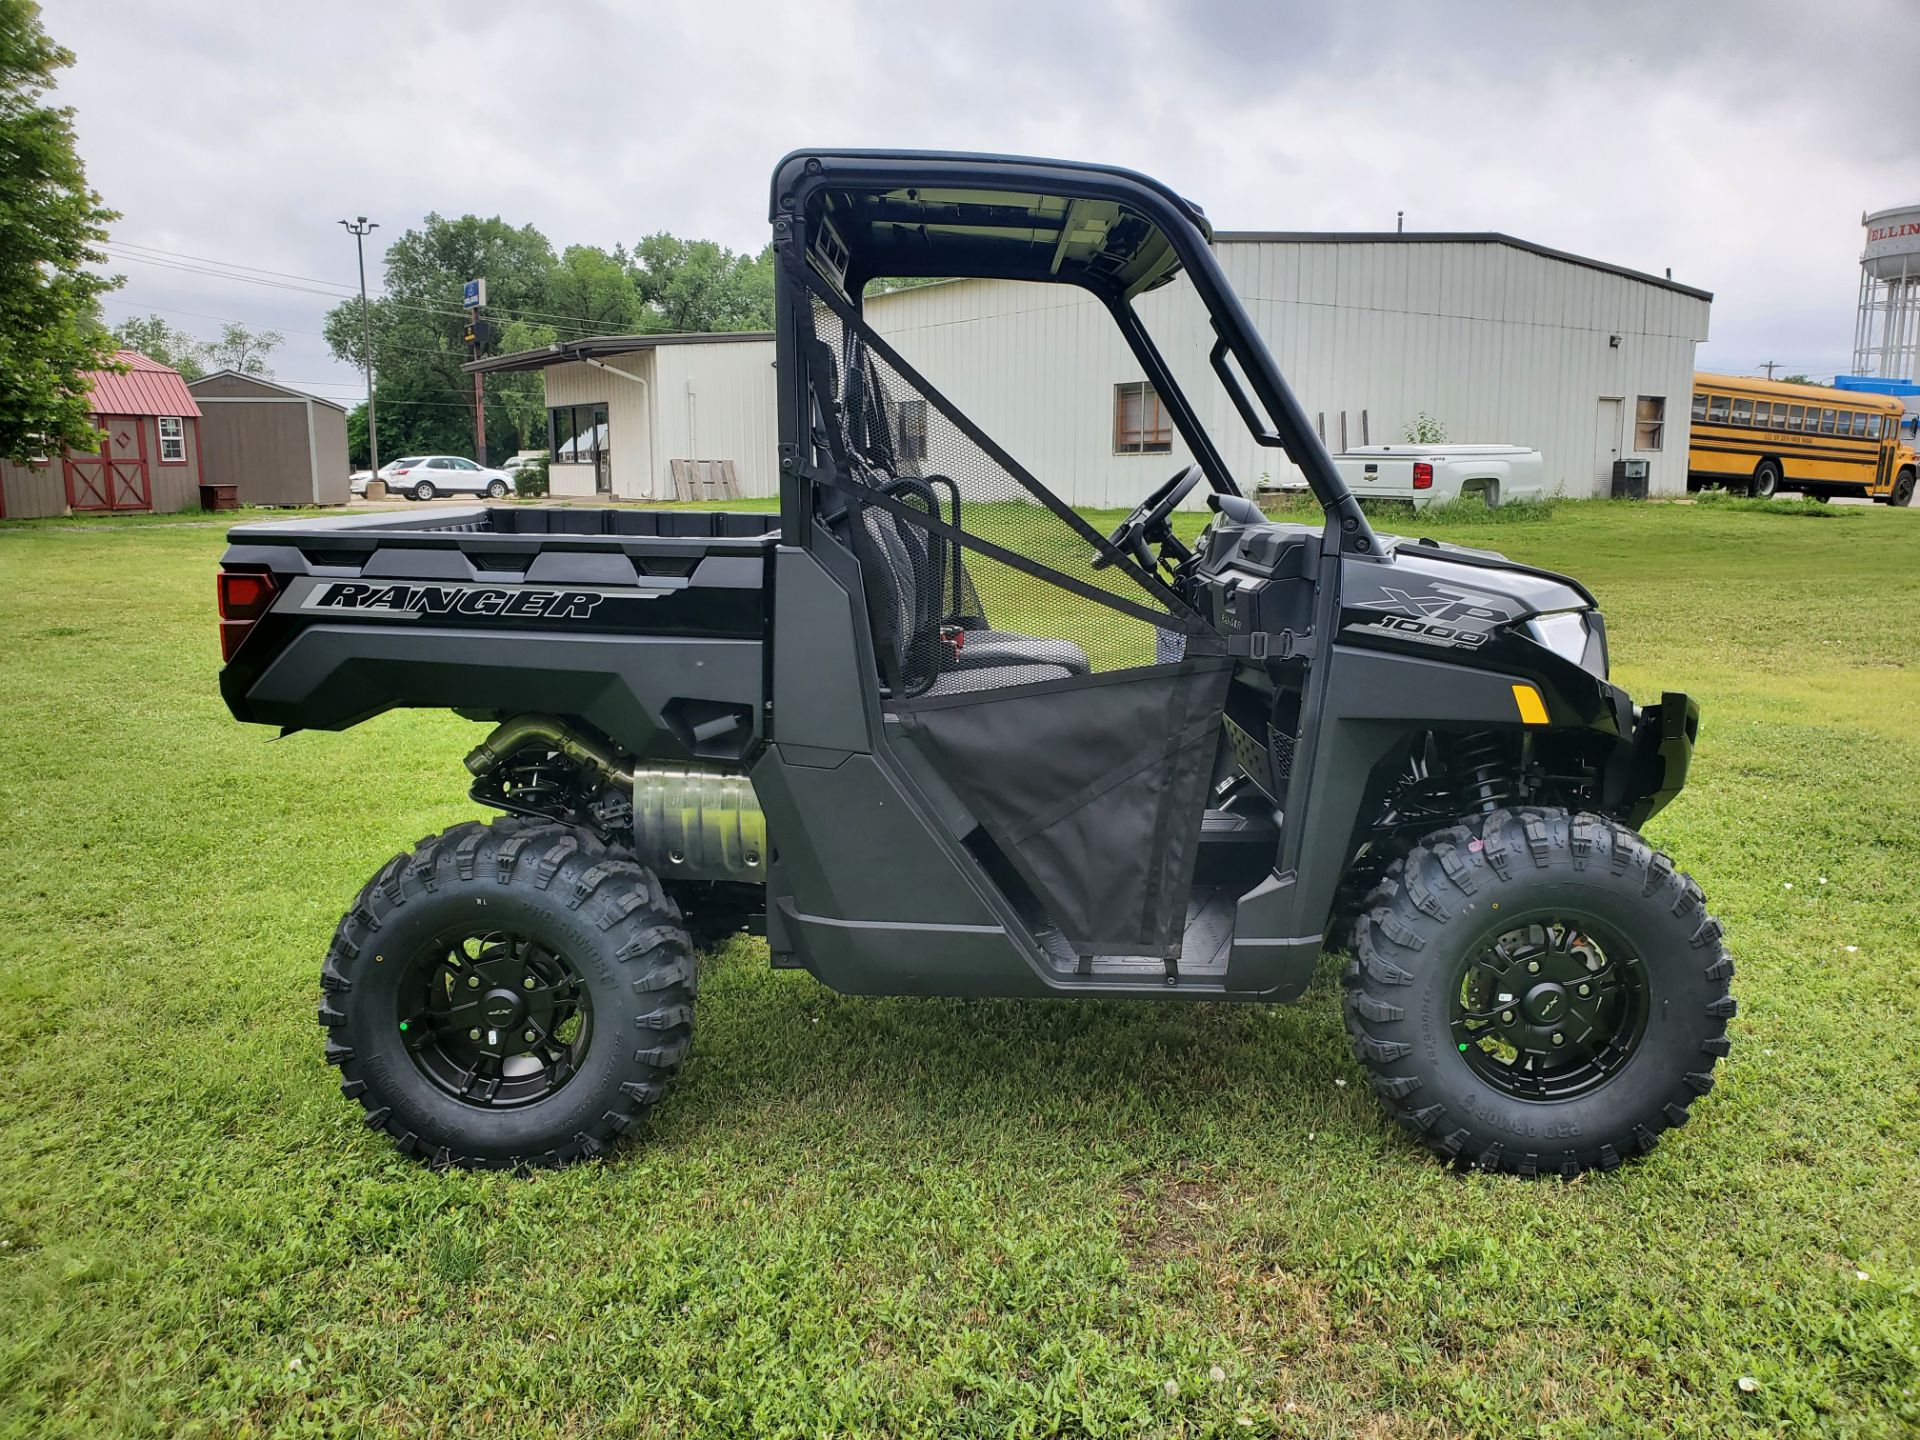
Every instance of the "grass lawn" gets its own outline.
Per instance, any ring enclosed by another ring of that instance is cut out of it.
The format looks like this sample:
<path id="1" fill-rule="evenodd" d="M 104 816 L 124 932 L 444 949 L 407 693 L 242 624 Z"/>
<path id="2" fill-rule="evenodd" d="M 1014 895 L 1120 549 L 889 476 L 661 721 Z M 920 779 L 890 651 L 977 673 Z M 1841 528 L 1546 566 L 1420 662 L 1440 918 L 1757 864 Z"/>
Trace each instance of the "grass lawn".
<path id="1" fill-rule="evenodd" d="M 1827 519 L 1722 506 L 1563 505 L 1544 518 L 1400 522 L 1582 575 L 1607 608 L 1618 676 L 1637 692 L 1689 688 L 1706 710 L 1693 784 L 1650 829 L 1702 883 L 1738 957 L 1736 1046 L 1715 1090 L 1648 1161 L 1566 1185 L 1447 1173 L 1388 1125 L 1343 1044 L 1331 961 L 1298 1007 L 851 1000 L 767 964 L 762 942 L 741 938 L 704 961 L 699 1031 L 683 1081 L 638 1142 L 606 1162 L 529 1178 L 435 1174 L 401 1159 L 337 1093 L 314 1020 L 319 962 L 340 909 L 394 851 L 471 814 L 459 758 L 479 732 L 448 714 L 390 715 L 349 733 L 278 740 L 229 720 L 218 699 L 211 579 L 223 531 L 198 525 L 27 523 L 0 534 L 0 1074 L 0 1435 L 684 1435 L 1911 1436 L 1920 1428 L 1920 640 L 1920 512 L 1872 510 Z"/>

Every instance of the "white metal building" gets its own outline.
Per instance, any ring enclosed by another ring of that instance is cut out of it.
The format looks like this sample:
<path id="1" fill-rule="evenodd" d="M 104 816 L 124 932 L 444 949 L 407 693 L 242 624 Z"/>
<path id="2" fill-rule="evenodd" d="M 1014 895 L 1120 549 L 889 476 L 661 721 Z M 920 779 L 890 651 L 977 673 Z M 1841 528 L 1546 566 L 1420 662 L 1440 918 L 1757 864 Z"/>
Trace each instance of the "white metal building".
<path id="1" fill-rule="evenodd" d="M 672 498 L 671 465 L 674 460 L 731 460 L 743 494 L 768 496 L 777 492 L 777 441 L 772 336 L 764 332 L 597 337 L 559 344 L 542 351 L 496 357 L 475 367 L 483 371 L 543 370 L 548 411 L 549 486 L 553 495 L 634 499 Z"/>
<path id="2" fill-rule="evenodd" d="M 1606 493 L 1616 458 L 1647 459 L 1651 493 L 1684 494 L 1694 349 L 1708 337 L 1709 292 L 1497 234 L 1222 233 L 1215 240 L 1223 267 L 1329 447 L 1400 442 L 1423 412 L 1454 442 L 1521 444 L 1543 452 L 1548 484 L 1573 497 Z M 964 279 L 870 297 L 866 310 L 877 331 L 1012 454 L 1072 504 L 1127 507 L 1190 458 L 1105 309 L 1075 287 Z M 556 459 L 550 481 L 555 495 L 669 498 L 671 460 L 733 460 L 744 495 L 775 494 L 776 420 L 772 338 L 760 334 L 605 337 L 485 362 L 480 369 L 544 369 Z M 1206 365 L 1212 330 L 1184 277 L 1138 302 L 1150 330 L 1243 485 L 1295 479 L 1280 453 L 1255 446 Z"/>
<path id="3" fill-rule="evenodd" d="M 1223 234 L 1215 239 L 1222 266 L 1329 447 L 1400 442 L 1421 412 L 1439 422 L 1452 442 L 1519 443 L 1542 451 L 1549 483 L 1570 495 L 1606 494 L 1615 458 L 1648 459 L 1651 492 L 1684 494 L 1689 406 L 1696 345 L 1707 337 L 1710 293 L 1496 234 Z M 868 300 L 868 315 L 900 352 L 1048 485 L 1083 505 L 1127 507 L 1190 457 L 1143 387 L 1143 375 L 1100 303 L 1071 287 L 970 279 L 910 289 Z M 1183 278 L 1138 302 L 1144 320 L 1242 484 L 1293 479 L 1283 456 L 1254 446 L 1205 364 L 1213 336 L 1202 308 Z"/>

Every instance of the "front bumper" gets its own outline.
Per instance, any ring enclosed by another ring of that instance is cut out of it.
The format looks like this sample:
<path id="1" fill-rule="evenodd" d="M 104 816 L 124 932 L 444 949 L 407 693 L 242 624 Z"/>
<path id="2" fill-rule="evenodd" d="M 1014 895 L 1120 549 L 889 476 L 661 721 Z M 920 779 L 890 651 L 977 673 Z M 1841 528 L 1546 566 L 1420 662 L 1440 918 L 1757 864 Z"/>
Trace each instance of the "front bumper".
<path id="1" fill-rule="evenodd" d="M 1698 702 L 1682 692 L 1664 692 L 1658 705 L 1636 708 L 1625 794 L 1625 819 L 1636 828 L 1667 805 L 1684 787 L 1698 733 L 1700 711 Z"/>

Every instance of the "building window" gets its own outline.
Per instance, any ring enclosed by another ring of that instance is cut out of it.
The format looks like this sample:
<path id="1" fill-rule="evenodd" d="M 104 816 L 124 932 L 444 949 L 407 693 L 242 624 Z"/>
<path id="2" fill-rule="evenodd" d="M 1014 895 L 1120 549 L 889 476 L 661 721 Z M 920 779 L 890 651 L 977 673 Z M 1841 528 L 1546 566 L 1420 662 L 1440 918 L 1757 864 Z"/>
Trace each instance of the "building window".
<path id="1" fill-rule="evenodd" d="M 1117 384 L 1114 389 L 1114 450 L 1116 454 L 1159 454 L 1171 451 L 1171 426 L 1164 406 L 1151 384 L 1144 382 Z"/>
<path id="2" fill-rule="evenodd" d="M 899 460 L 926 460 L 928 453 L 928 407 L 925 399 L 906 399 L 897 404 L 895 428 Z"/>
<path id="3" fill-rule="evenodd" d="M 1664 422 L 1665 396 L 1638 396 L 1636 415 L 1635 448 L 1644 451 L 1658 451 L 1662 449 Z"/>
<path id="4" fill-rule="evenodd" d="M 184 423 L 181 417 L 163 416 L 158 418 L 158 428 L 161 464 L 183 464 L 186 459 L 184 435 Z"/>
<path id="5" fill-rule="evenodd" d="M 549 412 L 549 429 L 551 464 L 596 464 L 610 450 L 606 406 L 589 404 L 551 408 Z"/>

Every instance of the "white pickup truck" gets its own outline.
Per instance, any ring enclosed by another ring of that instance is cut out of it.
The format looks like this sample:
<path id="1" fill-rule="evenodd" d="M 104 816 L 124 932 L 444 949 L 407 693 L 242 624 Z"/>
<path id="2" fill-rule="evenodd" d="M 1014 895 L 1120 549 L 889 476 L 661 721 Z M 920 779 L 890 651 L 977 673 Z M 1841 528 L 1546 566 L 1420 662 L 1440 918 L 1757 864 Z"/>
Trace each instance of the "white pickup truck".
<path id="1" fill-rule="evenodd" d="M 1416 509 L 1446 505 L 1462 499 L 1480 498 L 1489 508 L 1520 500 L 1542 499 L 1546 493 L 1543 458 L 1538 451 L 1524 447 L 1495 444 L 1407 444 L 1356 446 L 1331 458 L 1356 497 L 1410 500 Z M 1303 480 L 1281 488 L 1305 488 Z"/>

